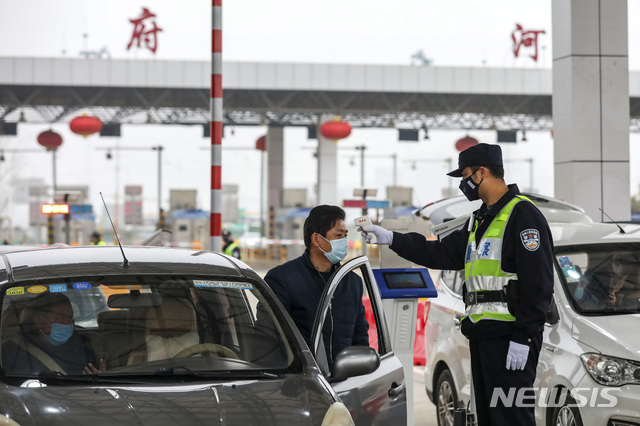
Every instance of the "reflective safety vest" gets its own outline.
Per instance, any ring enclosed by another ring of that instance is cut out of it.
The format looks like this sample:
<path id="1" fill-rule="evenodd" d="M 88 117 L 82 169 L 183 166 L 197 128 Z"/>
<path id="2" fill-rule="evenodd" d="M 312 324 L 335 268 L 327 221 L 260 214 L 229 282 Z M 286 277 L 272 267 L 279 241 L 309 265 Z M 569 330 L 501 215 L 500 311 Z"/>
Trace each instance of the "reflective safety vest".
<path id="1" fill-rule="evenodd" d="M 229 255 L 230 256 L 234 256 L 234 250 L 238 248 L 237 244 L 234 242 L 232 242 L 224 249 L 223 254 Z M 241 257 L 238 258 L 241 259 Z"/>
<path id="2" fill-rule="evenodd" d="M 506 225 L 515 205 L 522 200 L 533 202 L 526 197 L 522 196 L 516 196 L 495 216 L 476 248 L 476 232 L 479 222 L 474 218 L 473 228 L 469 236 L 465 258 L 465 279 L 468 292 L 480 291 L 501 290 L 508 284 L 509 280 L 518 279 L 516 274 L 503 271 L 501 267 L 503 236 Z M 466 314 L 474 324 L 481 320 L 488 319 L 502 321 L 515 321 L 515 317 L 508 312 L 507 302 L 484 302 L 467 306 Z"/>

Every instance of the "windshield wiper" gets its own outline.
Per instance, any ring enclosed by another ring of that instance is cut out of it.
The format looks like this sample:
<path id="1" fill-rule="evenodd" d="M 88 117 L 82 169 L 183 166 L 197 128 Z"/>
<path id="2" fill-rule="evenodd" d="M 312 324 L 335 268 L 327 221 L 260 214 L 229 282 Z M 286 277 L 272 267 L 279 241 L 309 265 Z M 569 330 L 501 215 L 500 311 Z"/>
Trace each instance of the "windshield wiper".
<path id="1" fill-rule="evenodd" d="M 96 384 L 115 383 L 122 384 L 143 383 L 139 380 L 122 380 L 123 377 L 116 378 L 115 380 L 105 376 L 96 374 L 87 375 L 83 374 L 75 375 L 66 375 L 58 371 L 44 371 L 38 374 L 38 380 L 42 383 L 49 385 L 56 384 L 85 383 L 90 384 Z"/>
<path id="2" fill-rule="evenodd" d="M 236 379 L 253 379 L 257 378 L 266 379 L 277 379 L 283 376 L 280 374 L 276 374 L 259 370 L 258 371 L 246 370 L 229 370 L 195 371 L 183 366 L 177 366 L 169 368 L 164 367 L 156 369 L 153 373 L 154 376 L 166 376 L 177 377 L 175 376 L 187 377 L 204 378 L 208 379 L 213 378 Z"/>
<path id="3" fill-rule="evenodd" d="M 610 307 L 606 307 L 601 311 L 604 313 L 609 314 L 616 313 L 627 314 L 631 314 L 640 313 L 640 311 L 636 308 L 629 308 L 618 306 L 608 306 Z"/>
<path id="4" fill-rule="evenodd" d="M 198 372 L 198 377 L 209 378 L 218 378 L 241 379 L 254 379 L 258 378 L 265 379 L 270 379 L 275 380 L 283 377 L 283 374 L 276 374 L 268 372 L 262 371 L 233 370 L 232 370 L 225 370 L 221 371 L 210 371 Z"/>

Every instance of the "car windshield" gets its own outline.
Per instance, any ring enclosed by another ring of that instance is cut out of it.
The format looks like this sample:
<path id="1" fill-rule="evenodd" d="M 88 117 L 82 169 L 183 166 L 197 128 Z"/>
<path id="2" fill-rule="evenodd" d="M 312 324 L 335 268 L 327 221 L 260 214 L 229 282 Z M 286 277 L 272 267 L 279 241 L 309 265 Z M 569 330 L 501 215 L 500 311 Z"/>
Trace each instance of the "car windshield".
<path id="1" fill-rule="evenodd" d="M 295 339 L 288 327 L 282 327 L 283 318 L 271 309 L 272 300 L 259 291 L 260 286 L 250 280 L 242 281 L 203 276 L 111 276 L 29 281 L 4 286 L 2 290 L 2 312 L 0 328 L 2 344 L 2 370 L 5 377 L 20 376 L 36 376 L 57 371 L 69 377 L 91 374 L 105 378 L 123 376 L 150 377 L 186 376 L 199 377 L 227 376 L 231 378 L 263 374 L 275 375 L 295 370 L 299 364 L 299 356 L 291 344 Z M 95 370 L 86 368 L 90 362 Z"/>
<path id="2" fill-rule="evenodd" d="M 585 315 L 640 313 L 640 243 L 625 243 L 623 244 L 598 244 L 564 247 L 557 248 L 555 257 L 563 279 L 563 284 L 565 291 L 576 310 Z"/>

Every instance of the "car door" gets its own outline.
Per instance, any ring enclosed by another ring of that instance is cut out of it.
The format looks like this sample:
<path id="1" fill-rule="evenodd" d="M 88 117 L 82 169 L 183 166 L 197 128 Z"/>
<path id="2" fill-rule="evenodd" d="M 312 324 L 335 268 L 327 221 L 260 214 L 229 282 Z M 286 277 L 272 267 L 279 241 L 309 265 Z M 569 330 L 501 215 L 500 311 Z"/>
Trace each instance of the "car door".
<path id="1" fill-rule="evenodd" d="M 370 336 L 370 346 L 378 351 L 380 358 L 380 366 L 372 373 L 349 378 L 343 381 L 331 383 L 333 387 L 349 410 L 356 425 L 363 424 L 406 424 L 407 414 L 406 391 L 402 364 L 393 352 L 379 292 L 370 263 L 366 256 L 360 256 L 345 263 L 335 272 L 325 289 L 319 308 L 312 338 L 312 350 L 316 359 L 325 358 L 321 335 L 322 327 L 327 316 L 332 297 L 341 281 L 348 273 L 357 273 L 362 279 L 371 306 L 377 332 Z"/>

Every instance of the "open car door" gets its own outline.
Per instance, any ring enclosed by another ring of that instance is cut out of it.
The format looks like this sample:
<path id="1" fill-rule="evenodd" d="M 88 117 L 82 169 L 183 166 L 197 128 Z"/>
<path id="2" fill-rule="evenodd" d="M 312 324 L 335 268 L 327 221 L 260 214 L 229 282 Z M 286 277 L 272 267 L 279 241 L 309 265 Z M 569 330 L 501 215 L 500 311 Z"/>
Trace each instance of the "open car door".
<path id="1" fill-rule="evenodd" d="M 366 256 L 360 256 L 345 263 L 333 275 L 325 288 L 317 313 L 312 334 L 312 350 L 317 361 L 326 377 L 349 410 L 356 425 L 407 424 L 407 414 L 406 391 L 402 364 L 393 352 L 379 292 L 370 263 Z M 348 274 L 357 274 L 362 280 L 364 287 L 363 304 L 372 308 L 366 312 L 369 325 L 369 348 L 360 347 L 353 347 L 345 349 L 335 358 L 333 372 L 328 369 L 322 335 L 322 327 L 329 312 L 329 308 L 334 294 L 341 281 Z M 376 364 L 372 365 L 362 353 L 367 351 L 376 358 Z"/>

